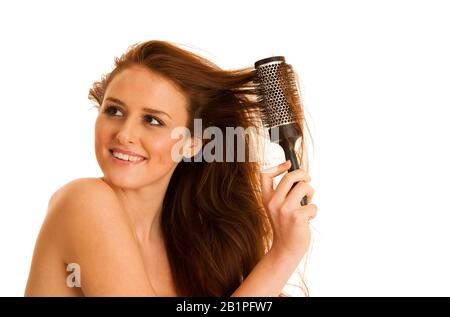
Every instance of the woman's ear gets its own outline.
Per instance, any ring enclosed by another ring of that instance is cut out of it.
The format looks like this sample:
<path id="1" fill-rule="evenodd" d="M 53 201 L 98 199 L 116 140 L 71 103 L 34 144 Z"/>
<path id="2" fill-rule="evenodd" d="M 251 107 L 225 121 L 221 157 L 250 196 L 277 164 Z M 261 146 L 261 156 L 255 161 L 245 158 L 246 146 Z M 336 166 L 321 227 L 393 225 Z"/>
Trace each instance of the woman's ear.
<path id="1" fill-rule="evenodd" d="M 188 139 L 187 139 L 183 147 L 183 156 L 186 158 L 191 158 L 195 156 L 202 148 L 202 140 L 196 137 L 192 137 Z"/>

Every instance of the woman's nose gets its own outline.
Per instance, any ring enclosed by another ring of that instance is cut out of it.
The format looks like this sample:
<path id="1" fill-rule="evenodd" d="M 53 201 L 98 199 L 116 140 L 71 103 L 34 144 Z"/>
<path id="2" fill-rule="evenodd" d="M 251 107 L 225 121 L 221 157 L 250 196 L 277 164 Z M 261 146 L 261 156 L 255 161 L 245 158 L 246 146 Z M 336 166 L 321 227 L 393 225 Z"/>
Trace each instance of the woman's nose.
<path id="1" fill-rule="evenodd" d="M 136 143 L 138 136 L 138 128 L 129 121 L 128 120 L 121 128 L 117 134 L 117 138 L 119 142 L 123 144 Z"/>

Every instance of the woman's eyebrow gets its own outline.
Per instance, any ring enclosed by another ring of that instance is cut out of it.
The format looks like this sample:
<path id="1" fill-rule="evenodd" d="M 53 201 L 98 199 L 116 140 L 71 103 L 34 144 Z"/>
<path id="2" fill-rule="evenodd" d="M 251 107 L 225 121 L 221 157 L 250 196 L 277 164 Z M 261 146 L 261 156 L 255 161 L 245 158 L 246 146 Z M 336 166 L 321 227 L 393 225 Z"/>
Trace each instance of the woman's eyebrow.
<path id="1" fill-rule="evenodd" d="M 163 111 L 151 108 L 143 108 L 141 109 L 145 112 L 152 113 L 156 113 L 163 114 L 167 116 L 171 119 L 173 118 L 170 115 Z M 113 97 L 109 97 L 104 100 L 106 101 L 110 100 L 108 101 L 114 102 L 123 106 L 127 107 L 127 105 L 121 100 L 117 98 Z"/>

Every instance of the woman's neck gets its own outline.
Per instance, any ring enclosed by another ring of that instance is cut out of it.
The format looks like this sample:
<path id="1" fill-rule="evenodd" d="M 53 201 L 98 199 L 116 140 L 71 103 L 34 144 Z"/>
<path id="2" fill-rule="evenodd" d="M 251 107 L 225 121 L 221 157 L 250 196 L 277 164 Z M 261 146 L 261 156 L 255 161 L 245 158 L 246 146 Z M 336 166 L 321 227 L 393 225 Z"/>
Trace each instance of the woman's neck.
<path id="1" fill-rule="evenodd" d="M 135 231 L 136 238 L 141 245 L 145 245 L 151 242 L 161 241 L 162 235 L 160 225 L 160 218 L 162 211 L 162 205 L 170 177 L 157 183 L 154 183 L 138 189 L 132 189 L 120 188 L 109 182 L 104 177 L 100 178 L 107 183 L 115 192 L 124 209 L 128 215 Z"/>

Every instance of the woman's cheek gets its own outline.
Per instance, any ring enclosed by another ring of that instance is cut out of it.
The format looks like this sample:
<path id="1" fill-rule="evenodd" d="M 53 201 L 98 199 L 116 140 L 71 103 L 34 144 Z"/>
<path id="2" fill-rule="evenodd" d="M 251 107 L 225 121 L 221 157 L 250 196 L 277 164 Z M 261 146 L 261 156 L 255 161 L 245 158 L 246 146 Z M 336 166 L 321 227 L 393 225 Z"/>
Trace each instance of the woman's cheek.
<path id="1" fill-rule="evenodd" d="M 170 135 L 169 137 L 159 138 L 152 142 L 150 146 L 150 156 L 154 156 L 152 157 L 158 156 L 159 160 L 157 161 L 161 164 L 166 165 L 171 165 L 175 164 L 175 163 L 172 158 L 172 151 L 173 147 L 177 144 L 178 140 L 170 138 Z"/>
<path id="2" fill-rule="evenodd" d="M 112 125 L 107 123 L 104 118 L 100 117 L 98 118 L 97 118 L 95 126 L 96 136 L 100 141 L 109 141 L 113 134 L 114 128 Z"/>

